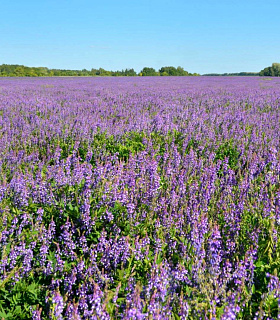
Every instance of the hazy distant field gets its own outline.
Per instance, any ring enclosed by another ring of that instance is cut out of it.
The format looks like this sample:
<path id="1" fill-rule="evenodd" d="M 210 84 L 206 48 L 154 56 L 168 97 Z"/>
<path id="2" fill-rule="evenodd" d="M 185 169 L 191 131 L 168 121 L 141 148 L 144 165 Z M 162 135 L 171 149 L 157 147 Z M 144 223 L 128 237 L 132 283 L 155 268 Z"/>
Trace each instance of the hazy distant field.
<path id="1" fill-rule="evenodd" d="M 0 78 L 0 319 L 254 319 L 280 319 L 280 78 L 236 77 L 139 77 L 135 78 Z"/>

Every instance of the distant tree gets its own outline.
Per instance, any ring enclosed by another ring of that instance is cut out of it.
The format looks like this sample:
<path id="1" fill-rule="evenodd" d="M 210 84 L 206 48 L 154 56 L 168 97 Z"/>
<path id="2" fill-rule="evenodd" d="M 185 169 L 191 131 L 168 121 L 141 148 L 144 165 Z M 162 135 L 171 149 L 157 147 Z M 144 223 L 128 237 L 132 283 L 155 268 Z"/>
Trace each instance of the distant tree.
<path id="1" fill-rule="evenodd" d="M 107 73 L 109 72 L 102 68 L 99 68 L 96 73 L 96 75 L 101 76 L 106 76 L 111 75 Z"/>
<path id="2" fill-rule="evenodd" d="M 261 76 L 265 76 L 280 77 L 280 63 L 273 63 L 271 67 L 267 67 L 260 71 L 259 75 Z"/>
<path id="3" fill-rule="evenodd" d="M 54 69 L 53 72 L 55 77 L 56 76 L 60 76 L 61 74 L 59 70 Z"/>
<path id="4" fill-rule="evenodd" d="M 261 74 L 257 72 L 240 72 L 238 73 L 227 73 L 219 74 L 217 73 L 203 74 L 205 76 L 258 76 Z M 197 75 L 195 72 L 193 75 Z"/>
<path id="5" fill-rule="evenodd" d="M 137 76 L 136 71 L 132 68 L 127 68 L 124 70 L 111 71 L 100 68 L 99 69 L 93 68 L 90 70 L 85 69 L 79 70 L 54 69 L 50 69 L 43 67 L 29 67 L 21 65 L 12 65 L 2 64 L 0 67 L 0 77 L 11 76 L 25 77 L 58 76 Z M 166 66 L 168 67 L 163 67 L 157 72 L 154 68 L 150 67 L 144 67 L 138 75 L 145 76 L 159 76 L 157 75 L 166 76 L 188 76 L 193 75 L 186 71 L 180 66 L 176 68 L 171 66 Z M 278 65 L 276 64 L 273 69 L 278 70 Z"/>
<path id="6" fill-rule="evenodd" d="M 273 72 L 274 70 L 274 75 L 278 77 L 280 76 L 280 63 L 273 63 L 272 66 Z"/>
<path id="7" fill-rule="evenodd" d="M 16 67 L 14 71 L 14 75 L 18 77 L 21 77 L 25 75 L 24 68 L 23 66 L 19 66 L 17 67 Z"/>
<path id="8" fill-rule="evenodd" d="M 158 76 L 159 74 L 154 68 L 148 67 L 144 67 L 140 72 L 142 76 Z"/>
<path id="9" fill-rule="evenodd" d="M 126 69 L 124 70 L 124 74 L 122 75 L 127 76 L 137 76 L 137 74 L 133 68 L 129 69 Z"/>
<path id="10" fill-rule="evenodd" d="M 180 76 L 188 76 L 188 72 L 183 69 L 182 67 L 178 66 L 177 69 L 177 75 Z"/>
<path id="11" fill-rule="evenodd" d="M 90 72 L 91 77 L 92 76 L 96 76 L 96 74 L 98 70 L 93 68 L 92 68 Z"/>
<path id="12" fill-rule="evenodd" d="M 177 74 L 177 69 L 175 67 L 169 66 L 165 66 L 167 67 L 162 67 L 159 71 L 161 76 L 167 75 L 170 76 L 176 76 Z"/>
<path id="13" fill-rule="evenodd" d="M 176 68 L 172 66 L 165 66 L 167 67 L 162 67 L 159 71 L 160 75 L 163 76 L 186 76 L 191 75 L 181 67 L 179 66 Z"/>

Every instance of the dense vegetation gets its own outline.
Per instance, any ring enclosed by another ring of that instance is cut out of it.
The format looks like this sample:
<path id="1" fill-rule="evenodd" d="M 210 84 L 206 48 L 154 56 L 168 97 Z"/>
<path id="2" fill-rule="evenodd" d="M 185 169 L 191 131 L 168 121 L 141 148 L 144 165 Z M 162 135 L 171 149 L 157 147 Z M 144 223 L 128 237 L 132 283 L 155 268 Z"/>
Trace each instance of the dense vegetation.
<path id="1" fill-rule="evenodd" d="M 12 65 L 2 64 L 0 67 L 0 77 L 38 77 L 61 76 L 138 76 L 185 76 L 199 75 L 196 73 L 193 74 L 186 71 L 181 67 L 163 67 L 157 71 L 153 68 L 144 67 L 138 75 L 133 68 L 119 71 L 109 71 L 102 68 L 96 69 L 92 68 L 91 70 L 82 69 L 84 70 L 73 70 L 53 69 L 49 69 L 45 67 L 29 67 L 21 65 Z"/>
<path id="2" fill-rule="evenodd" d="M 261 70 L 259 75 L 261 76 L 265 76 L 280 77 L 280 63 L 273 63 L 271 67 L 268 67 L 262 70 Z"/>
<path id="3" fill-rule="evenodd" d="M 40 77 L 63 76 L 87 76 L 91 77 L 98 76 L 199 76 L 199 73 L 191 73 L 185 70 L 179 66 L 177 68 L 170 66 L 163 67 L 157 70 L 151 67 L 145 67 L 138 73 L 132 68 L 128 68 L 124 70 L 118 71 L 109 71 L 102 68 L 97 69 L 93 68 L 90 70 L 83 69 L 79 70 L 50 69 L 45 67 L 29 67 L 21 65 L 14 65 L 2 64 L 0 67 L 0 77 Z M 249 72 L 229 73 L 225 73 L 221 74 L 215 73 L 204 74 L 204 76 L 276 76 L 276 77 L 280 76 L 280 63 L 273 63 L 271 67 L 268 67 L 259 72 Z"/>
<path id="4" fill-rule="evenodd" d="M 113 319 L 181 320 L 212 319 L 280 319 L 280 309 L 280 79 L 265 80 L 261 78 L 155 77 L 132 78 L 0 78 L 0 319 L 102 320 Z"/>
<path id="5" fill-rule="evenodd" d="M 226 73 L 220 74 L 216 73 L 204 74 L 204 76 L 259 76 L 259 73 L 255 72 L 240 72 L 238 73 Z"/>
<path id="6" fill-rule="evenodd" d="M 167 66 L 169 67 L 164 67 L 160 68 L 157 72 L 154 68 L 150 68 L 146 67 L 141 70 L 139 74 L 141 76 L 197 76 L 200 74 L 194 73 L 193 74 L 186 71 L 181 67 L 180 66 L 176 68 L 171 66 Z"/>
<path id="7" fill-rule="evenodd" d="M 204 74 L 204 76 L 263 76 L 280 77 L 280 63 L 273 63 L 271 67 L 268 67 L 262 70 L 258 73 L 254 72 L 248 72 L 230 73 L 226 73 L 220 74 L 216 73 Z"/>

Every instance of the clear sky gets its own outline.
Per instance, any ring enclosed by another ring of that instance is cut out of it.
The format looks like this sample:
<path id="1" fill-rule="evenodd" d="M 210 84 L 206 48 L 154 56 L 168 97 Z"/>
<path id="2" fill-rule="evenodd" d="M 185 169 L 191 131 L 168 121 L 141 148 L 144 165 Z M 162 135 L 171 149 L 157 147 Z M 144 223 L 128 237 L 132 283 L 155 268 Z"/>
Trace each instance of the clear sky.
<path id="1" fill-rule="evenodd" d="M 54 0 L 2 0 L 0 8 L 1 12 L 0 25 L 0 64 L 23 64 L 29 66 L 45 66 L 50 68 L 87 69 L 102 67 L 109 70 L 132 68 L 139 72 L 145 66 L 157 69 L 163 66 L 182 66 L 186 71 L 204 73 L 219 72 L 259 71 L 273 62 L 280 62 L 280 0 L 159 0 Z"/>

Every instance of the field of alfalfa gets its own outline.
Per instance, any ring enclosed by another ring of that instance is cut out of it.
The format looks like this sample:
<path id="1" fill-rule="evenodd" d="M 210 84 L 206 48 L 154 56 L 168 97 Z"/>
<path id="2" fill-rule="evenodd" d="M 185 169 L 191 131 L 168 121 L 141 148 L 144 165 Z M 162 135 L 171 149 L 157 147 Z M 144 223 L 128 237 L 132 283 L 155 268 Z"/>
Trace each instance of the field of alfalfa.
<path id="1" fill-rule="evenodd" d="M 280 319 L 280 79 L 208 77 L 168 77 L 148 78 L 88 78 L 0 79 L 0 319 L 176 319 Z"/>

